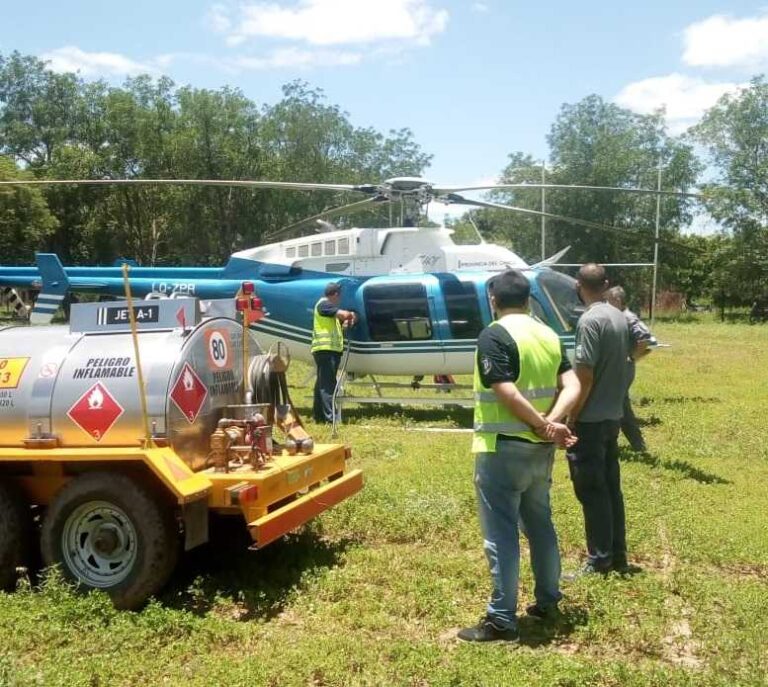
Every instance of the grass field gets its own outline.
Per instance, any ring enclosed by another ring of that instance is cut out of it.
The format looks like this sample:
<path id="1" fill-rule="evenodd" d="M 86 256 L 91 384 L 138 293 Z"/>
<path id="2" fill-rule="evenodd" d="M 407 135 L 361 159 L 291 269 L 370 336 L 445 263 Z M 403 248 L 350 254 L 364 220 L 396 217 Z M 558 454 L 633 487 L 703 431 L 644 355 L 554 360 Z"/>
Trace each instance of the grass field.
<path id="1" fill-rule="evenodd" d="M 76 596 L 53 574 L 35 589 L 24 583 L 15 594 L 0 595 L 0 685 L 433 685 L 766 685 L 768 672 L 768 450 L 766 446 L 768 327 L 708 322 L 658 324 L 658 338 L 674 345 L 640 363 L 633 395 L 652 452 L 649 458 L 622 451 L 630 555 L 645 571 L 628 578 L 583 579 L 565 587 L 564 618 L 552 627 L 522 622 L 523 645 L 465 645 L 454 639 L 457 628 L 476 621 L 483 612 L 489 585 L 475 513 L 468 434 L 419 432 L 426 426 L 469 426 L 470 412 L 350 410 L 340 436 L 354 447 L 354 465 L 365 470 L 367 483 L 362 493 L 322 517 L 306 530 L 255 554 L 246 550 L 241 531 L 220 525 L 215 544 L 188 555 L 164 594 L 139 613 L 115 612 L 103 595 Z M 553 488 L 555 516 L 566 569 L 579 566 L 583 547 L 582 518 L 560 453 Z M 523 563 L 521 605 L 532 597 L 530 568 Z M 306 409 L 309 389 L 294 389 L 295 401 Z M 293 381 L 304 379 L 307 370 L 297 363 L 292 370 Z"/>

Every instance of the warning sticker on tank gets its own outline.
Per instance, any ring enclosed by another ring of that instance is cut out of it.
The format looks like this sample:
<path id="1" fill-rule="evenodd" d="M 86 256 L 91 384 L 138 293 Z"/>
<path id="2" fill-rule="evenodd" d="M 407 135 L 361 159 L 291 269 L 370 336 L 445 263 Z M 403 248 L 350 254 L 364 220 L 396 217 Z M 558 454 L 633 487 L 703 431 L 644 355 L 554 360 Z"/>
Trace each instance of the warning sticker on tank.
<path id="1" fill-rule="evenodd" d="M 107 389 L 100 383 L 96 383 L 83 394 L 67 412 L 68 417 L 79 427 L 97 441 L 101 441 L 124 411 L 123 407 L 117 402 Z"/>
<path id="2" fill-rule="evenodd" d="M 170 397 L 189 423 L 194 423 L 203 405 L 208 394 L 208 390 L 189 364 L 186 362 L 173 386 Z"/>
<path id="3" fill-rule="evenodd" d="M 16 357 L 14 358 L 0 358 L 0 389 L 15 389 L 18 385 L 22 374 L 26 366 L 30 359 L 29 357 Z"/>

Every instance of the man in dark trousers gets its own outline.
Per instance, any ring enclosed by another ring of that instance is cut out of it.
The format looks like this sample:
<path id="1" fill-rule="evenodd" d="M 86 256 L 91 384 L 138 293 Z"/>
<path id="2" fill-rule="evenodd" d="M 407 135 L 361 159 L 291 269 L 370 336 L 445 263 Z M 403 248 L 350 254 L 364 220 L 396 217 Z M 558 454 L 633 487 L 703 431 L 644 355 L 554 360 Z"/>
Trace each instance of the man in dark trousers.
<path id="1" fill-rule="evenodd" d="M 590 263 L 580 267 L 577 279 L 579 296 L 587 307 L 577 324 L 574 362 L 575 372 L 581 384 L 580 396 L 567 422 L 580 440 L 566 453 L 575 493 L 583 508 L 588 556 L 586 564 L 577 575 L 627 569 L 624 502 L 621 489 L 618 453 L 618 437 L 628 379 L 628 359 L 630 352 L 630 340 L 627 322 L 623 314 L 604 300 L 608 282 L 602 265 Z"/>
<path id="2" fill-rule="evenodd" d="M 457 636 L 464 641 L 483 642 L 500 640 L 513 641 L 518 638 L 517 617 L 519 562 L 519 520 L 529 541 L 531 562 L 535 580 L 535 602 L 525 610 L 533 618 L 545 618 L 555 613 L 559 600 L 560 559 L 556 533 L 552 522 L 549 495 L 556 443 L 570 446 L 575 439 L 562 421 L 579 396 L 578 381 L 554 331 L 528 315 L 529 282 L 519 270 L 508 270 L 493 279 L 489 288 L 491 303 L 498 320 L 479 333 L 474 378 L 475 407 L 472 451 L 476 456 L 474 477 L 481 528 L 493 586 L 484 618 L 475 626 L 462 629 Z"/>
<path id="3" fill-rule="evenodd" d="M 341 286 L 337 283 L 331 282 L 325 287 L 324 296 L 316 304 L 314 308 L 313 331 L 311 350 L 317 369 L 317 375 L 314 389 L 313 418 L 317 423 L 330 423 L 334 422 L 333 409 L 333 396 L 337 381 L 337 374 L 343 350 L 343 324 L 352 325 L 356 322 L 355 312 L 341 309 L 339 305 L 341 297 Z"/>
<path id="4" fill-rule="evenodd" d="M 614 286 L 607 290 L 607 301 L 622 312 L 627 321 L 630 335 L 630 355 L 628 363 L 628 372 L 627 391 L 624 398 L 621 430 L 634 451 L 643 453 L 647 451 L 647 447 L 632 406 L 629 391 L 635 377 L 635 361 L 650 353 L 650 346 L 656 345 L 656 340 L 650 330 L 640 318 L 627 307 L 625 290 L 620 286 Z"/>

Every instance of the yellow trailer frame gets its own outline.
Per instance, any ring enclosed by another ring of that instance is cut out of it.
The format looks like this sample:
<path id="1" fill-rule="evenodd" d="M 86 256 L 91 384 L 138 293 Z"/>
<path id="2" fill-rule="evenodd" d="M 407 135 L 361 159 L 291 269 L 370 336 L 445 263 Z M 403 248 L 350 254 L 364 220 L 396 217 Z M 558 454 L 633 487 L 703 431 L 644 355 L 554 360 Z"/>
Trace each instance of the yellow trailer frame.
<path id="1" fill-rule="evenodd" d="M 144 466 L 148 477 L 154 479 L 180 507 L 185 525 L 185 548 L 190 549 L 208 540 L 208 511 L 233 515 L 242 514 L 256 547 L 262 547 L 305 523 L 322 512 L 359 491 L 364 484 L 361 470 L 346 471 L 346 463 L 351 455 L 349 448 L 336 444 L 318 445 L 310 455 L 277 455 L 262 468 L 255 471 L 250 465 L 237 466 L 226 472 L 218 472 L 211 468 L 195 472 L 170 448 L 127 447 L 123 448 L 0 448 L 0 467 L 5 477 L 15 481 L 32 505 L 47 505 L 67 482 L 87 470 L 129 469 L 133 466 Z"/>

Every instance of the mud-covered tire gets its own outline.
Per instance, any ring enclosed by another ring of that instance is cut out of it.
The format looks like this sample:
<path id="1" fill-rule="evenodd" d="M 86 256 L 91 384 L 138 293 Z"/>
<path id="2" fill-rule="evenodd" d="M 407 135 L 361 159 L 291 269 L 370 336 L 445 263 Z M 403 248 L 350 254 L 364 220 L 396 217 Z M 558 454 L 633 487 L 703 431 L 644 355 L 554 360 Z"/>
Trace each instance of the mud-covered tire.
<path id="1" fill-rule="evenodd" d="M 26 565 L 31 537 L 31 522 L 29 508 L 20 495 L 13 486 L 5 483 L 0 483 L 0 589 L 7 591 L 14 590 L 17 576 L 16 567 Z"/>
<path id="2" fill-rule="evenodd" d="M 178 531 L 171 510 L 154 494 L 127 475 L 110 472 L 95 472 L 81 475 L 64 486 L 51 503 L 43 523 L 41 541 L 42 556 L 46 565 L 58 564 L 65 576 L 83 590 L 100 589 L 108 593 L 117 609 L 134 609 L 140 607 L 167 582 L 177 562 L 179 547 Z"/>

